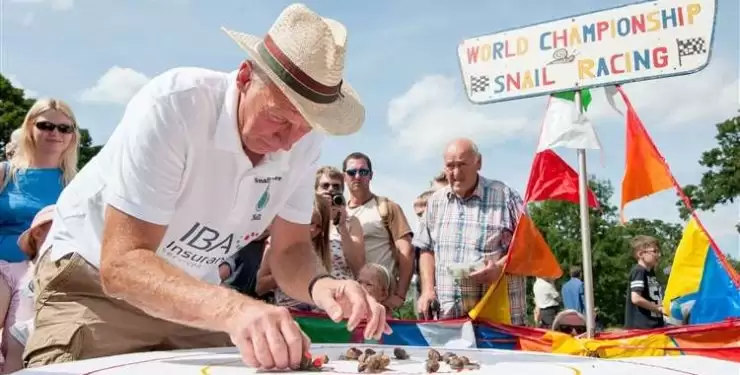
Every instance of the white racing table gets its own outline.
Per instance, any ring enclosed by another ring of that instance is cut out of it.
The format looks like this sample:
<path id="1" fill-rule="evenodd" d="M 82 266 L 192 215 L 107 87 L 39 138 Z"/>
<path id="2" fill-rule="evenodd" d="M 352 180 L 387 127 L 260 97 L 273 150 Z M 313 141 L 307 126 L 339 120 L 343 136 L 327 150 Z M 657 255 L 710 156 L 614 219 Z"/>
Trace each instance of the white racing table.
<path id="1" fill-rule="evenodd" d="M 694 356 L 633 358 L 621 360 L 612 360 L 518 351 L 483 349 L 456 349 L 436 348 L 441 354 L 450 351 L 460 356 L 464 355 L 481 365 L 480 370 L 463 370 L 462 374 L 503 374 L 516 375 L 535 374 L 558 375 L 615 375 L 648 373 L 652 375 L 706 375 L 740 375 L 740 364 L 726 361 Z M 186 375 L 246 375 L 260 372 L 244 366 L 236 348 L 218 348 L 193 350 L 139 353 L 107 357 L 23 370 L 15 374 L 24 375 L 121 375 L 125 374 Z M 337 359 L 352 346 L 362 350 L 367 348 L 386 353 L 392 358 L 394 346 L 374 345 L 340 344 L 323 345 L 314 344 L 310 353 L 315 357 L 326 354 L 330 359 L 321 372 L 325 374 L 357 374 L 357 361 L 342 361 Z M 384 374 L 425 374 L 425 361 L 430 347 L 403 347 L 410 356 L 408 360 L 392 360 Z M 438 373 L 458 373 L 443 364 Z M 305 374 L 316 372 L 295 372 Z"/>

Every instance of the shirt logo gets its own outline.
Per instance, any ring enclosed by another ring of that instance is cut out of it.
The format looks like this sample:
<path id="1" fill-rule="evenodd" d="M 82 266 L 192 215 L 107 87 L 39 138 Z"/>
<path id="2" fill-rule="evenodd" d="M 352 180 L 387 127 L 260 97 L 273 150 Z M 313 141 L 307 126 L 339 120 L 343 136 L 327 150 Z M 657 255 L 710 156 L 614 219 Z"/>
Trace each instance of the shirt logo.
<path id="1" fill-rule="evenodd" d="M 188 268 L 197 269 L 218 264 L 223 261 L 225 256 L 229 254 L 235 241 L 233 233 L 229 233 L 219 229 L 210 227 L 207 225 L 196 221 L 187 231 L 178 238 L 176 237 L 161 249 L 163 253 L 169 257 L 187 265 Z"/>
<path id="2" fill-rule="evenodd" d="M 263 193 L 257 202 L 257 203 L 255 207 L 256 212 L 260 212 L 266 207 L 269 202 L 270 198 L 269 187 L 269 183 L 268 185 Z"/>
<path id="3" fill-rule="evenodd" d="M 271 176 L 267 177 L 254 177 L 254 182 L 260 184 L 268 184 L 272 182 L 273 181 L 281 181 L 283 177 L 279 176 Z"/>

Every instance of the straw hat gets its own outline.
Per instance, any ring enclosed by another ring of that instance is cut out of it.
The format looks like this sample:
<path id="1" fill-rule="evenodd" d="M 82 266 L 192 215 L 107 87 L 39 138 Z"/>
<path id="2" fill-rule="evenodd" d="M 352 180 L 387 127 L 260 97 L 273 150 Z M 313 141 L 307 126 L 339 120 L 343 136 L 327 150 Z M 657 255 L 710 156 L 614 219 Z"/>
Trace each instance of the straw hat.
<path id="1" fill-rule="evenodd" d="M 302 4 L 293 4 L 284 9 L 264 38 L 222 28 L 252 59 L 270 78 L 295 106 L 312 127 L 334 135 L 347 135 L 359 130 L 365 120 L 365 110 L 356 91 L 347 83 L 343 81 L 347 36 L 347 29 L 337 21 L 320 16 Z"/>
<path id="2" fill-rule="evenodd" d="M 17 244 L 24 253 L 31 258 L 34 258 L 37 250 L 32 248 L 30 244 L 31 232 L 36 228 L 52 221 L 54 212 L 55 205 L 50 205 L 45 207 L 37 213 L 32 222 L 31 226 L 18 237 Z M 42 244 L 36 244 L 39 246 Z"/>

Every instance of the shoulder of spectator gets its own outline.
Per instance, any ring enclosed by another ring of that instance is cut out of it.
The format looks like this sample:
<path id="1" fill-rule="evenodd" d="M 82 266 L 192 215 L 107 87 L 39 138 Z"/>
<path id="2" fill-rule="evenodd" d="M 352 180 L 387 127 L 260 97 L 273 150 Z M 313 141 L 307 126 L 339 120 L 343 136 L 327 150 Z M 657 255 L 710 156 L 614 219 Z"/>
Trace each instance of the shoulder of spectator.
<path id="1" fill-rule="evenodd" d="M 437 212 L 439 207 L 449 201 L 451 191 L 449 187 L 445 187 L 435 191 L 432 195 L 428 197 L 427 202 L 427 207 L 425 211 L 425 216 L 428 212 L 433 215 Z"/>
<path id="2" fill-rule="evenodd" d="M 484 185 L 489 188 L 498 189 L 504 192 L 507 200 L 511 200 L 515 201 L 517 200 L 521 201 L 522 198 L 519 192 L 504 182 L 500 180 L 490 179 L 481 176 L 482 181 Z"/>
<path id="3" fill-rule="evenodd" d="M 399 204 L 392 200 L 388 198 L 389 218 L 391 229 L 394 229 L 396 240 L 403 240 L 406 236 L 411 236 L 413 232 L 412 231 L 403 210 Z M 410 237 L 406 239 L 410 241 Z"/>

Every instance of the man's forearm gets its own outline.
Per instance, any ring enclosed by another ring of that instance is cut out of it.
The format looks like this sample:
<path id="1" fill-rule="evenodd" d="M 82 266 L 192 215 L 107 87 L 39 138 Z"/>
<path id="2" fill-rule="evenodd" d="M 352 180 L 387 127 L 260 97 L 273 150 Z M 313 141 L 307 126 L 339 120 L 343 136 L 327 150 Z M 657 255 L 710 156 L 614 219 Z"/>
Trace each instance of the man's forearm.
<path id="1" fill-rule="evenodd" d="M 355 276 L 358 275 L 360 270 L 364 264 L 364 249 L 352 236 L 349 232 L 340 232 L 341 245 L 343 254 L 351 270 Z"/>
<path id="2" fill-rule="evenodd" d="M 116 298 L 121 298 L 152 316 L 201 329 L 227 332 L 227 324 L 238 311 L 260 303 L 231 289 L 206 283 L 191 276 L 182 270 L 168 263 L 151 250 L 137 249 L 128 252 L 106 263 L 101 264 L 101 281 L 106 293 Z"/>
<path id="3" fill-rule="evenodd" d="M 413 273 L 413 249 L 409 244 L 408 248 L 404 247 L 399 247 L 399 254 L 400 256 L 398 260 L 399 274 L 399 279 L 396 294 L 401 297 L 405 297 L 407 293 Z"/>
<path id="4" fill-rule="evenodd" d="M 644 308 L 653 312 L 660 313 L 662 314 L 662 311 L 661 306 L 648 300 L 643 297 L 638 295 L 636 299 L 637 300 L 633 302 L 638 306 Z"/>
<path id="5" fill-rule="evenodd" d="M 420 273 L 421 285 L 422 293 L 433 294 L 435 293 L 435 260 L 433 254 L 426 251 L 422 251 L 420 255 Z"/>
<path id="6" fill-rule="evenodd" d="M 328 274 L 316 255 L 310 242 L 305 242 L 293 245 L 285 249 L 272 248 L 268 255 L 268 260 L 272 274 L 279 288 L 290 297 L 308 303 L 314 303 L 309 293 L 308 285 L 314 277 L 320 274 Z"/>

